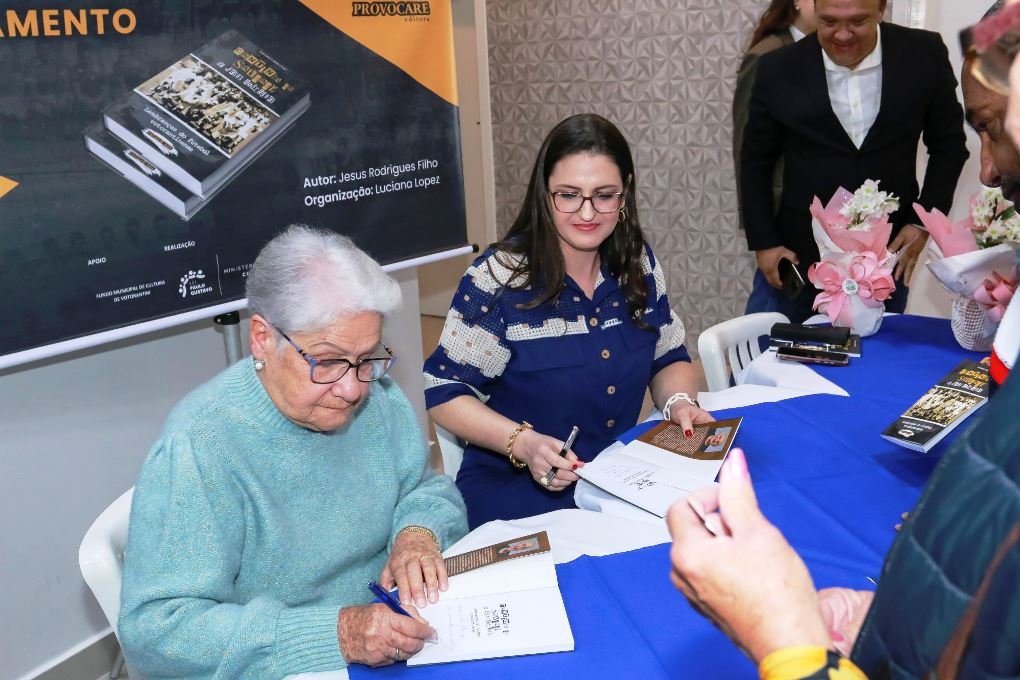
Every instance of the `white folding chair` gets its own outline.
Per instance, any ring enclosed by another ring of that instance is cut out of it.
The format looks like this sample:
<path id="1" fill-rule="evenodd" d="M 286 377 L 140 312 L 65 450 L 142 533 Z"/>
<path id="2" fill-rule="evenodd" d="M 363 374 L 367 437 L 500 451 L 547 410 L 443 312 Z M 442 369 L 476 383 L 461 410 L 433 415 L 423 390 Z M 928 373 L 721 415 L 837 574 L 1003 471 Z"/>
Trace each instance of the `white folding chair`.
<path id="1" fill-rule="evenodd" d="M 121 601 L 120 594 L 124 557 L 133 492 L 133 487 L 115 500 L 95 521 L 86 533 L 79 549 L 79 567 L 85 581 L 94 594 L 119 641 L 118 620 Z M 119 653 L 109 676 L 111 680 L 118 677 L 124 666 L 123 654 Z"/>
<path id="2" fill-rule="evenodd" d="M 433 423 L 440 448 L 443 465 L 444 473 L 455 480 L 462 461 L 465 442 L 449 431 L 442 427 L 437 423 Z"/>
<path id="3" fill-rule="evenodd" d="M 761 354 L 759 337 L 770 333 L 772 325 L 776 323 L 788 323 L 788 318 L 781 313 L 767 312 L 746 315 L 723 322 L 703 331 L 698 338 L 698 348 L 710 392 L 720 391 L 729 387 L 730 369 L 737 379 L 745 371 L 752 360 Z"/>

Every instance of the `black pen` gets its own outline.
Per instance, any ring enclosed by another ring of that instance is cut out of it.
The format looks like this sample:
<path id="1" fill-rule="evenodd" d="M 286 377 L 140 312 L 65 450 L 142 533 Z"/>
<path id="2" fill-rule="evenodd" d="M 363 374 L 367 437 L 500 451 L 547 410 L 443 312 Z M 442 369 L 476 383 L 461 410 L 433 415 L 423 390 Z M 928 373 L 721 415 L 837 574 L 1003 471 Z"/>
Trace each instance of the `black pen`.
<path id="1" fill-rule="evenodd" d="M 573 444 L 579 432 L 579 428 L 574 425 L 567 439 L 563 444 L 559 453 L 559 457 L 565 457 L 567 453 Z M 554 466 L 539 480 L 543 486 L 548 486 L 556 476 L 558 468 Z"/>

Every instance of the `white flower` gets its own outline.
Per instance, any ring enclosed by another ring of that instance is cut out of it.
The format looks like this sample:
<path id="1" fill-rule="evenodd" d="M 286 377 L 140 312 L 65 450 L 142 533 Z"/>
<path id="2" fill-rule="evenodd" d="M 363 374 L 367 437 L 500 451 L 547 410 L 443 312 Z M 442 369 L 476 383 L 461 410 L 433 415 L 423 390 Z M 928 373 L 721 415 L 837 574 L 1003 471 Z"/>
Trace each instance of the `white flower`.
<path id="1" fill-rule="evenodd" d="M 1006 242 L 1020 242 L 1020 219 L 1011 201 L 1005 199 L 999 187 L 983 187 L 971 200 L 971 219 L 973 226 L 975 240 L 980 247 L 987 248 Z"/>
<path id="2" fill-rule="evenodd" d="M 887 192 L 880 191 L 878 187 L 879 182 L 871 179 L 865 181 L 852 197 L 840 210 L 840 214 L 848 220 L 847 230 L 869 230 L 874 222 L 886 217 L 900 207 L 898 198 Z"/>

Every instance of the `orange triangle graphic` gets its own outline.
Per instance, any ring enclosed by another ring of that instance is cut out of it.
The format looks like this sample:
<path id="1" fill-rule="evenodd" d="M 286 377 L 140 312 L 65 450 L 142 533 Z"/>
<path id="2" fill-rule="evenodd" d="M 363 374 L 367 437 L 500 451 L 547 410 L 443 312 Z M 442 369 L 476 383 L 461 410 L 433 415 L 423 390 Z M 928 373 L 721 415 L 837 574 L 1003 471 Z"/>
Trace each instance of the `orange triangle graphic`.
<path id="1" fill-rule="evenodd" d="M 307 7 L 340 31 L 401 69 L 425 87 L 452 104 L 458 104 L 454 56 L 451 0 L 420 0 L 416 2 L 329 0 L 299 0 Z"/>
<path id="2" fill-rule="evenodd" d="M 0 199 L 16 187 L 19 183 L 4 177 L 0 175 Z"/>

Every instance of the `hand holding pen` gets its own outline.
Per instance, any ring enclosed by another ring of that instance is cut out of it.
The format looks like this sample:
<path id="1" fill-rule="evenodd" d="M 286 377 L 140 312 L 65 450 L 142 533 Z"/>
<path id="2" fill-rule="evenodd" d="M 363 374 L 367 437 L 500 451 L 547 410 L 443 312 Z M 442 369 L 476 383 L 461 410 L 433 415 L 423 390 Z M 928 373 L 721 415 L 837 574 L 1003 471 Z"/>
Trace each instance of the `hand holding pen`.
<path id="1" fill-rule="evenodd" d="M 337 634 L 342 657 L 350 664 L 356 663 L 376 667 L 406 660 L 420 651 L 428 641 L 438 641 L 435 630 L 420 616 L 412 605 L 401 606 L 386 590 L 373 583 L 368 588 L 384 604 L 353 605 L 341 608 L 337 620 Z"/>
<path id="2" fill-rule="evenodd" d="M 574 425 L 568 437 L 564 442 L 558 454 L 559 458 L 566 458 L 579 432 L 579 428 Z M 550 485 L 557 476 L 558 469 L 554 464 L 547 473 L 540 477 L 538 481 L 545 487 L 550 487 Z M 575 463 L 571 468 L 576 469 L 577 465 Z"/>
<path id="3" fill-rule="evenodd" d="M 418 621 L 428 624 L 415 609 L 413 614 L 406 609 L 394 596 L 375 581 L 369 581 L 367 585 L 370 592 L 393 612 L 400 615 L 412 618 Z M 438 642 L 438 637 L 434 630 L 430 626 L 431 634 L 425 641 L 434 643 Z"/>

